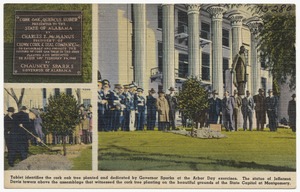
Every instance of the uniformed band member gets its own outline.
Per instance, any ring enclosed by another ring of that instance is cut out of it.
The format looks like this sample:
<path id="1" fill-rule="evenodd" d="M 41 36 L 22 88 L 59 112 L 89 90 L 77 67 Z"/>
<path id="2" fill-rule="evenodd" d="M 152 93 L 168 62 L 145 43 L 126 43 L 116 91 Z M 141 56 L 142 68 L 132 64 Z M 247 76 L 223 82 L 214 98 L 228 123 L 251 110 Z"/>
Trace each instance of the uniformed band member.
<path id="1" fill-rule="evenodd" d="M 293 132 L 296 132 L 296 102 L 295 97 L 296 99 L 296 94 L 293 94 L 292 96 L 292 100 L 289 101 L 288 106 L 288 112 L 289 120 L 289 124 Z"/>
<path id="2" fill-rule="evenodd" d="M 169 129 L 171 129 L 175 130 L 176 128 L 176 119 L 175 119 L 177 103 L 177 98 L 175 96 L 175 91 L 174 87 L 170 87 L 168 90 L 170 91 L 170 93 L 166 95 L 166 98 L 168 102 L 169 106 L 169 121 L 170 119 L 169 125 Z"/>
<path id="3" fill-rule="evenodd" d="M 208 115 L 209 113 L 209 123 L 207 124 L 217 124 L 218 122 L 219 117 L 221 112 L 222 112 L 222 104 L 221 99 L 218 98 L 218 94 L 216 90 L 215 89 L 212 93 L 212 97 L 208 100 L 209 104 Z"/>
<path id="4" fill-rule="evenodd" d="M 131 94 L 129 92 L 129 85 L 124 85 L 124 92 L 122 93 L 123 97 L 123 99 L 122 104 L 126 106 L 125 107 L 123 111 L 123 117 L 122 130 L 125 131 L 129 131 L 130 115 L 131 110 L 133 110 L 133 100 Z"/>
<path id="5" fill-rule="evenodd" d="M 229 96 L 229 92 L 225 90 L 224 97 L 222 100 L 222 117 L 224 126 L 227 132 L 228 131 L 234 131 L 233 124 L 233 112 L 235 105 L 235 103 L 234 98 Z"/>
<path id="6" fill-rule="evenodd" d="M 269 127 L 271 132 L 273 132 L 277 131 L 277 113 L 278 103 L 277 96 L 276 98 L 273 94 L 273 91 L 270 89 L 268 92 L 269 96 L 266 99 L 266 108 L 269 121 Z"/>
<path id="7" fill-rule="evenodd" d="M 165 98 L 165 94 L 162 90 L 158 92 L 159 96 L 157 99 L 156 104 L 157 109 L 158 113 L 158 130 L 161 131 L 165 131 L 167 129 L 169 122 L 169 105 L 167 99 Z"/>
<path id="8" fill-rule="evenodd" d="M 142 94 L 143 94 L 143 89 L 141 88 L 137 88 L 137 94 L 135 102 L 135 109 L 137 114 L 136 119 L 137 125 L 137 129 L 135 130 L 140 131 L 144 130 L 145 113 L 146 105 L 146 101 Z"/>
<path id="9" fill-rule="evenodd" d="M 13 159 L 12 155 L 14 154 L 13 149 L 14 151 L 14 142 L 12 133 L 13 133 L 14 126 L 14 122 L 13 115 L 15 111 L 16 110 L 12 107 L 8 107 L 7 112 L 7 113 L 4 117 L 4 133 L 5 143 L 7 148 L 8 154 L 9 164 L 10 166 L 14 166 Z"/>
<path id="10" fill-rule="evenodd" d="M 257 131 L 263 131 L 264 129 L 264 125 L 266 122 L 266 106 L 265 101 L 264 90 L 260 88 L 258 91 L 260 93 L 258 94 L 253 97 L 255 104 L 256 119 L 257 123 Z"/>
<path id="11" fill-rule="evenodd" d="M 132 131 L 134 131 L 136 126 L 136 117 L 135 106 L 135 102 L 137 94 L 136 89 L 137 91 L 137 86 L 133 81 L 130 85 L 130 89 L 129 92 L 131 95 L 132 102 L 130 116 L 129 130 Z"/>
<path id="12" fill-rule="evenodd" d="M 98 92 L 97 90 L 98 96 L 98 100 L 97 104 L 98 108 L 98 131 L 104 131 L 105 125 L 104 120 L 105 104 L 108 102 L 102 99 L 104 95 L 102 88 L 102 80 L 98 80 Z"/>
<path id="13" fill-rule="evenodd" d="M 114 86 L 114 90 L 110 92 L 109 97 L 108 103 L 110 111 L 110 124 L 111 130 L 109 131 L 118 131 L 118 130 L 120 126 L 120 117 L 122 108 L 121 99 L 119 95 L 120 89 L 122 88 L 120 84 L 115 84 Z"/>
<path id="14" fill-rule="evenodd" d="M 102 81 L 103 87 L 103 94 L 102 101 L 103 99 L 105 103 L 104 108 L 105 106 L 104 115 L 104 131 L 111 131 L 111 115 L 109 101 L 111 93 L 110 88 L 110 82 L 106 79 Z"/>
<path id="15" fill-rule="evenodd" d="M 246 98 L 245 96 L 242 100 L 242 106 L 241 108 L 244 122 L 243 123 L 243 130 L 246 131 L 248 127 L 247 126 L 247 121 L 249 121 L 249 130 L 252 131 L 253 119 L 254 102 L 253 98 L 251 96 L 249 91 L 247 89 L 246 94 Z"/>
<path id="16" fill-rule="evenodd" d="M 238 120 L 240 115 L 238 114 L 240 114 L 240 110 L 242 103 L 242 98 L 238 95 L 238 91 L 236 90 L 234 90 L 234 94 L 233 97 L 235 102 L 235 106 L 233 112 L 233 120 L 235 131 L 238 131 Z"/>
<path id="17" fill-rule="evenodd" d="M 152 88 L 153 89 L 149 90 L 149 94 L 146 98 L 147 112 L 147 130 L 154 130 L 156 119 L 156 98 L 154 96 L 155 92 L 156 93 L 154 89 Z"/>

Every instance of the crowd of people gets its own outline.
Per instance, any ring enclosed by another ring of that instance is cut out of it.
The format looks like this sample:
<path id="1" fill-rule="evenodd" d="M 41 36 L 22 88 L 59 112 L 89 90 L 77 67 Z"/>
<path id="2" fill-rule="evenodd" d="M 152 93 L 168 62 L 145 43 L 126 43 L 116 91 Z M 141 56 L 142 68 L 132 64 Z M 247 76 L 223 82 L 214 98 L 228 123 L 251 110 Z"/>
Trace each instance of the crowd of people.
<path id="1" fill-rule="evenodd" d="M 52 132 L 48 132 L 45 127 L 43 127 L 42 113 L 47 113 L 43 109 L 33 108 L 29 109 L 23 105 L 17 113 L 14 107 L 8 107 L 6 115 L 4 117 L 4 132 L 5 142 L 8 154 L 8 162 L 9 166 L 13 167 L 15 161 L 19 155 L 22 160 L 26 159 L 28 155 L 29 146 L 32 145 L 41 146 L 45 144 L 61 144 L 62 142 L 63 136 Z M 90 104 L 88 108 L 83 107 L 85 105 L 80 105 L 78 110 L 80 122 L 75 128 L 75 130 L 71 133 L 66 138 L 67 143 L 71 144 L 92 143 L 92 109 Z"/>
<path id="2" fill-rule="evenodd" d="M 98 81 L 98 131 L 118 131 L 120 128 L 124 131 L 131 131 L 135 130 L 139 131 L 144 130 L 145 121 L 147 124 L 147 130 L 153 130 L 156 124 L 157 112 L 158 114 L 158 130 L 163 131 L 169 129 L 176 129 L 176 120 L 175 115 L 177 104 L 177 100 L 175 96 L 175 89 L 172 87 L 169 88 L 169 94 L 165 94 L 161 89 L 158 93 L 158 99 L 153 95 L 157 92 L 153 88 L 148 92 L 148 96 L 144 97 L 143 94 L 143 88 L 139 87 L 134 83 L 124 85 L 116 84 L 115 83 L 113 91 L 111 87 L 109 80 L 105 79 Z"/>
<path id="3" fill-rule="evenodd" d="M 139 131 L 144 130 L 144 124 L 146 124 L 148 130 L 154 130 L 156 123 L 156 119 L 158 116 L 158 129 L 159 131 L 176 129 L 176 113 L 178 101 L 175 95 L 175 89 L 172 87 L 169 88 L 169 93 L 167 94 L 160 90 L 157 98 L 154 96 L 156 92 L 153 88 L 147 92 L 150 93 L 144 99 L 143 92 L 145 91 L 134 83 L 123 85 L 115 84 L 112 91 L 109 80 L 98 80 L 98 131 L 117 131 L 120 129 L 124 131 L 131 131 L 135 130 Z M 238 94 L 238 90 L 234 90 L 232 97 L 226 90 L 223 98 L 218 98 L 218 94 L 216 90 L 212 91 L 211 96 L 208 100 L 208 109 L 200 116 L 200 127 L 209 127 L 210 124 L 221 124 L 225 127 L 226 131 L 238 131 L 238 123 L 239 115 L 242 114 L 243 120 L 243 131 L 253 131 L 253 116 L 255 111 L 257 122 L 256 127 L 257 131 L 263 131 L 266 123 L 266 115 L 269 120 L 269 128 L 271 132 L 277 131 L 278 123 L 278 97 L 274 95 L 272 89 L 268 90 L 268 96 L 266 97 L 263 89 L 259 89 L 257 94 L 252 97 L 250 91 L 247 90 L 245 96 Z M 294 93 L 288 107 L 289 124 L 293 131 L 296 132 L 296 122 L 295 95 Z M 181 114 L 182 126 L 186 128 L 188 120 L 182 112 Z"/>

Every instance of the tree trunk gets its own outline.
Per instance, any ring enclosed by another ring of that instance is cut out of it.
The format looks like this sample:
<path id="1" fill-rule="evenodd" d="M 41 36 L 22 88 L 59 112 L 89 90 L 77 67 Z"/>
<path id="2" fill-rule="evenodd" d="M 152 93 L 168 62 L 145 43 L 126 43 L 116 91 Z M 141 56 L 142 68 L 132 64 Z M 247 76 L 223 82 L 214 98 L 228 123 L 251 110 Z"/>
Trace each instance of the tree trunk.
<path id="1" fill-rule="evenodd" d="M 5 91 L 14 99 L 16 103 L 18 108 L 17 110 L 19 111 L 22 106 L 22 103 L 25 91 L 25 88 L 22 88 L 21 91 L 19 99 L 18 97 L 17 97 L 15 92 L 13 88 L 10 89 L 10 92 L 9 90 L 5 88 Z"/>
<path id="2" fill-rule="evenodd" d="M 65 157 L 67 153 L 66 148 L 66 136 L 63 136 L 63 154 Z"/>

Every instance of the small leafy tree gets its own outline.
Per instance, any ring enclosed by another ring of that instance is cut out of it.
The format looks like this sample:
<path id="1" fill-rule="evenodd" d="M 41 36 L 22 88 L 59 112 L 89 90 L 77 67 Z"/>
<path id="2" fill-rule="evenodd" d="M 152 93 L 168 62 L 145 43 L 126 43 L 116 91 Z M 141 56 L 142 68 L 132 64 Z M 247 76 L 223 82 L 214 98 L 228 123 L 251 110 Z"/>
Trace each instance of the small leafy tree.
<path id="1" fill-rule="evenodd" d="M 182 88 L 178 95 L 178 107 L 181 112 L 183 112 L 184 115 L 191 120 L 196 123 L 195 126 L 197 126 L 199 122 L 200 118 L 201 115 L 205 115 L 205 111 L 208 109 L 208 94 L 207 92 L 201 84 L 201 81 L 194 77 L 190 77 L 192 78 L 189 78 L 183 83 Z"/>
<path id="2" fill-rule="evenodd" d="M 62 136 L 63 138 L 63 145 L 64 157 L 66 154 L 66 136 L 67 136 L 74 131 L 75 127 L 79 122 L 79 118 L 77 105 L 77 101 L 74 97 L 73 95 L 67 95 L 64 93 L 59 94 L 61 95 L 54 96 L 50 96 L 48 100 L 48 104 L 46 112 L 42 114 L 43 123 L 43 127 L 45 127 L 48 131 L 49 132 L 55 133 Z"/>

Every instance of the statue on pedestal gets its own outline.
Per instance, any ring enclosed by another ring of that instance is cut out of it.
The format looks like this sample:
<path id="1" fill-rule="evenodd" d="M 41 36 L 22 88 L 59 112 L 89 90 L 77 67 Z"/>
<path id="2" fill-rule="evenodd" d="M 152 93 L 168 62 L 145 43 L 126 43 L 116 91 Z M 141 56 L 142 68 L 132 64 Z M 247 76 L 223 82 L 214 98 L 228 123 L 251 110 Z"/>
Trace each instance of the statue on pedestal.
<path id="1" fill-rule="evenodd" d="M 235 56 L 234 60 L 233 60 L 231 73 L 233 74 L 233 83 L 235 87 L 237 87 L 239 97 L 245 95 L 246 74 L 245 51 L 245 47 L 241 45 L 239 53 Z"/>

